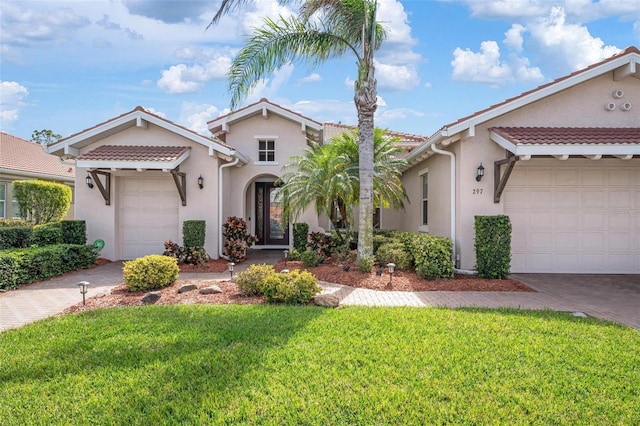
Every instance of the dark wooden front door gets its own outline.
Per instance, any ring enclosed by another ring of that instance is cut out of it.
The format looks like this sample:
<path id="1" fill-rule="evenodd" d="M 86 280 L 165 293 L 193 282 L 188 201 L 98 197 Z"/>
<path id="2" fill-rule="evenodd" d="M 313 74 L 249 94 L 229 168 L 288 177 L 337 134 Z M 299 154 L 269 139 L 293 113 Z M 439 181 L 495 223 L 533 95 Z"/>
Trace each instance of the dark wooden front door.
<path id="1" fill-rule="evenodd" d="M 289 239 L 288 224 L 281 224 L 283 209 L 282 205 L 274 200 L 279 187 L 274 186 L 273 182 L 256 182 L 255 186 L 256 202 L 255 201 L 256 210 L 255 214 L 256 220 L 256 233 L 259 239 L 257 245 L 289 245 Z"/>

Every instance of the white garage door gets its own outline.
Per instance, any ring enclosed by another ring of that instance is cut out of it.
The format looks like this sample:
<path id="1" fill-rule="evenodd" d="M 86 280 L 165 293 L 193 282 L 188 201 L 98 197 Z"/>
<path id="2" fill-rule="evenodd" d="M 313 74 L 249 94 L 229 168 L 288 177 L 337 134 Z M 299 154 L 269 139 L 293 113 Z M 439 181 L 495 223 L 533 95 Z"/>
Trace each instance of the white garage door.
<path id="1" fill-rule="evenodd" d="M 119 192 L 120 196 L 119 211 L 120 255 L 123 260 L 132 259 L 150 254 L 161 254 L 164 250 L 164 241 L 169 240 L 178 241 L 179 221 L 178 211 L 180 203 L 179 197 L 173 179 L 169 176 L 159 174 L 151 178 L 119 178 Z"/>
<path id="2" fill-rule="evenodd" d="M 521 162 L 515 166 L 504 193 L 505 213 L 510 216 L 512 223 L 512 272 L 604 273 L 640 273 L 640 169 L 637 162 L 617 160 L 599 160 L 573 167 L 569 164 L 550 167 L 533 167 Z M 598 165 L 606 162 L 606 166 Z"/>

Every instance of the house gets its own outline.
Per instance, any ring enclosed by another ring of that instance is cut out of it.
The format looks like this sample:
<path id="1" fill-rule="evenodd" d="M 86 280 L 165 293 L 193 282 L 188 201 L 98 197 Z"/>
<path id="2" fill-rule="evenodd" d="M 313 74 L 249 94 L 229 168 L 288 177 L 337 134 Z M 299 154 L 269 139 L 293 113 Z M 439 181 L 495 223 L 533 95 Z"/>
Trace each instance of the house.
<path id="1" fill-rule="evenodd" d="M 474 269 L 474 216 L 508 214 L 512 221 L 512 272 L 585 272 L 640 273 L 640 116 L 636 104 L 640 99 L 640 52 L 632 46 L 618 55 L 446 125 L 430 137 L 400 134 L 408 165 L 402 177 L 410 200 L 403 211 L 384 209 L 380 214 L 381 227 L 452 237 L 458 268 Z M 86 219 L 89 239 L 103 239 L 107 243 L 101 254 L 110 259 L 128 259 L 162 251 L 165 239 L 181 242 L 181 223 L 193 219 L 207 220 L 206 249 L 214 258 L 223 255 L 221 227 L 227 216 L 242 216 L 259 239 L 257 248 L 285 248 L 291 245 L 289 228 L 279 225 L 283 207 L 276 202 L 277 182 L 290 156 L 301 154 L 311 141 L 324 142 L 349 126 L 321 123 L 263 99 L 257 102 L 208 122 L 212 137 L 202 136 L 138 107 L 122 115 L 65 138 L 47 148 L 49 152 L 77 163 L 76 217 Z M 297 220 L 308 223 L 311 231 L 329 229 L 328 218 L 318 217 L 311 208 Z"/>
<path id="2" fill-rule="evenodd" d="M 412 203 L 403 214 L 383 214 L 382 227 L 433 233 L 454 239 L 457 267 L 475 269 L 474 234 L 474 216 L 508 214 L 512 223 L 512 272 L 613 273 L 640 273 L 640 51 L 633 46 L 615 56 L 444 126 L 407 156 L 408 166 L 402 178 Z"/>
<path id="3" fill-rule="evenodd" d="M 73 192 L 75 181 L 75 165 L 61 162 L 60 158 L 46 153 L 41 145 L 36 143 L 19 138 L 4 132 L 0 132 L 0 218 L 16 218 L 19 214 L 18 204 L 13 194 L 13 182 L 19 180 L 43 180 L 61 183 L 70 186 Z M 73 219 L 73 203 L 65 218 Z"/>

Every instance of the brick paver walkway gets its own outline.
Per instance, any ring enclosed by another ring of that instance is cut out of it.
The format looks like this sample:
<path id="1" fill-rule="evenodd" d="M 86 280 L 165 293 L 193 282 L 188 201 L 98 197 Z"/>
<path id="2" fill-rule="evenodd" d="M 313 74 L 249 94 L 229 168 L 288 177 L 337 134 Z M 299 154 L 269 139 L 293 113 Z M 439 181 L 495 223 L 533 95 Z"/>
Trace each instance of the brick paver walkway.
<path id="1" fill-rule="evenodd" d="M 537 292 L 416 292 L 376 291 L 322 282 L 323 293 L 335 294 L 343 305 L 442 307 L 507 307 L 525 309 L 547 309 L 572 312 L 583 312 L 589 315 L 614 321 L 640 330 L 640 275 L 577 275 L 525 274 L 513 276 L 533 288 Z M 122 282 L 122 262 L 115 262 L 110 264 L 87 270 L 79 271 L 23 287 L 18 290 L 0 294 L 0 331 L 10 329 L 60 313 L 66 308 L 83 300 L 76 283 L 87 280 L 91 283 L 87 298 L 109 290 Z M 250 255 L 251 263 L 266 263 L 275 264 L 281 256 L 281 251 L 255 251 Z M 226 272 L 218 274 L 181 274 L 180 278 L 225 279 L 230 275 Z M 239 272 L 249 266 L 249 262 L 236 266 Z"/>

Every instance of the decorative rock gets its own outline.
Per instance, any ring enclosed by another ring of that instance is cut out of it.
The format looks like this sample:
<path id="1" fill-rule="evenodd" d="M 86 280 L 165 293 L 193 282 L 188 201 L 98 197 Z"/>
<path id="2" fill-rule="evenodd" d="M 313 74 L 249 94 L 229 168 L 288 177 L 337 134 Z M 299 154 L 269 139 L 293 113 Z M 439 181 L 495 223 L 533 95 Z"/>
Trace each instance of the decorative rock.
<path id="1" fill-rule="evenodd" d="M 202 294 L 213 294 L 222 293 L 222 289 L 219 286 L 215 285 L 211 285 L 211 286 L 200 289 L 199 293 Z"/>
<path id="2" fill-rule="evenodd" d="M 339 299 L 335 296 L 330 294 L 323 294 L 315 296 L 313 300 L 316 305 L 330 308 L 334 308 L 338 307 L 339 303 Z"/>
<path id="3" fill-rule="evenodd" d="M 99 298 L 105 297 L 111 294 L 111 290 L 109 289 L 107 289 L 100 292 L 94 297 Z"/>
<path id="4" fill-rule="evenodd" d="M 190 291 L 197 289 L 197 285 L 193 284 L 184 284 L 186 285 L 182 285 L 178 290 L 178 293 L 182 293 Z"/>
<path id="5" fill-rule="evenodd" d="M 159 300 L 161 296 L 161 292 L 155 291 L 157 292 L 150 292 L 145 295 L 142 299 L 142 302 L 146 304 L 152 304 Z"/>

